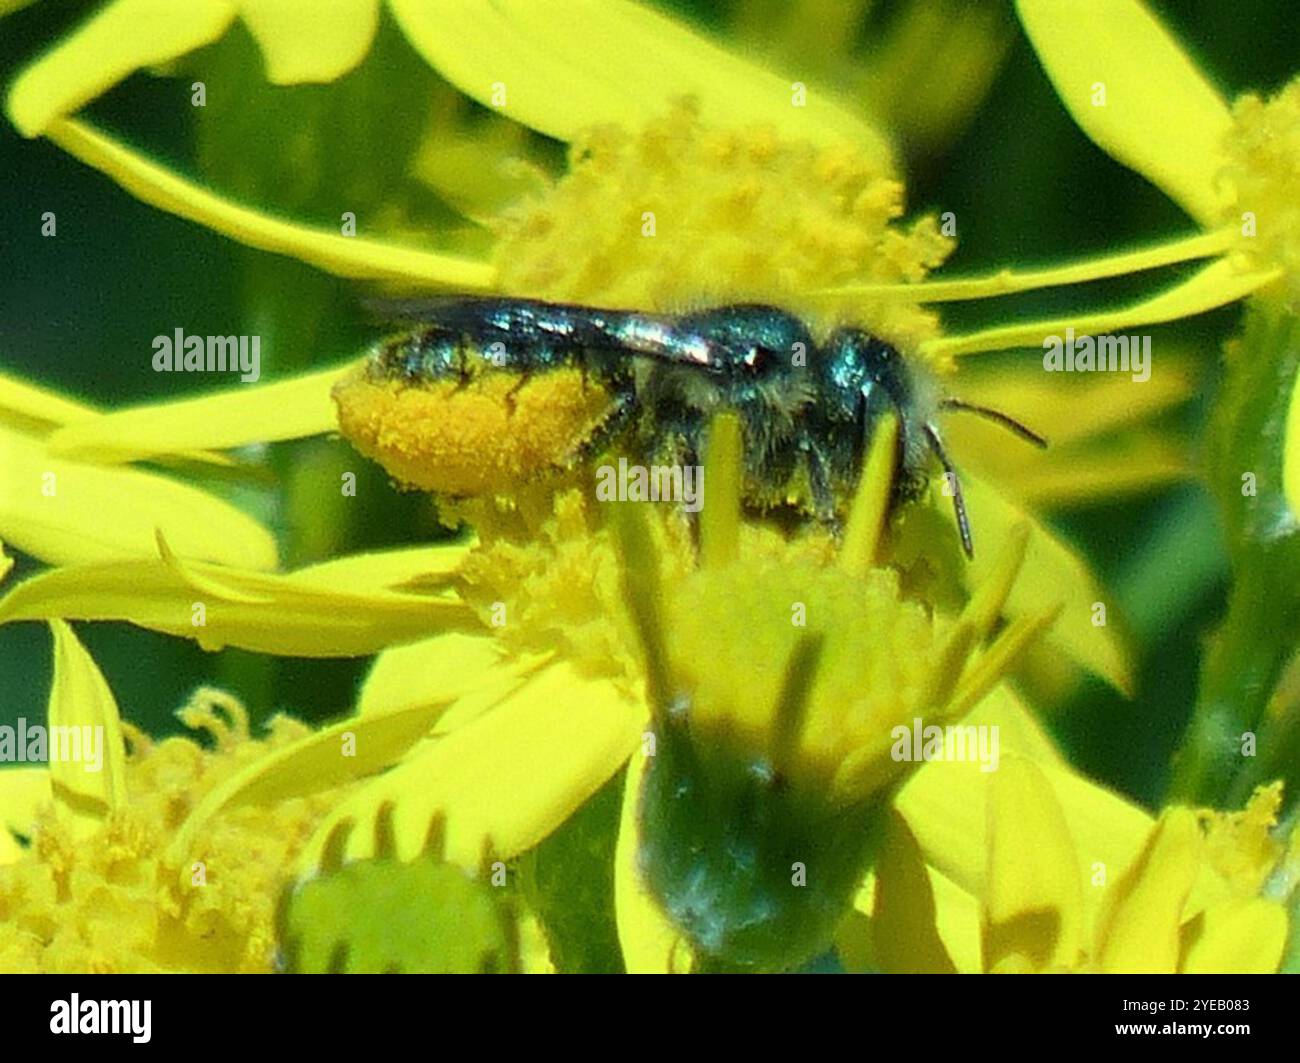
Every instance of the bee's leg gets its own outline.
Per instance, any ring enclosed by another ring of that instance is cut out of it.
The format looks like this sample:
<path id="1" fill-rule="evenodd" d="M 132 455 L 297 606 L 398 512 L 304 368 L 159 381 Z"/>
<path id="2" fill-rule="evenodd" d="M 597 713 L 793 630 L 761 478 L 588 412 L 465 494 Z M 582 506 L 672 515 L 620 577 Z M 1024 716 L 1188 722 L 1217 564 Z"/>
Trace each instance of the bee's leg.
<path id="1" fill-rule="evenodd" d="M 504 399 L 509 416 L 513 416 L 516 410 L 517 404 L 516 395 L 531 381 L 532 371 L 531 367 L 524 365 L 519 368 L 518 380 L 505 394 Z"/>
<path id="2" fill-rule="evenodd" d="M 837 537 L 842 530 L 835 493 L 830 481 L 828 462 L 818 447 L 814 444 L 807 452 L 809 479 L 815 518 Z"/>
<path id="3" fill-rule="evenodd" d="M 457 336 L 456 347 L 456 363 L 458 380 L 456 391 L 459 392 L 468 387 L 471 376 L 466 353 L 467 337 L 462 333 Z"/>

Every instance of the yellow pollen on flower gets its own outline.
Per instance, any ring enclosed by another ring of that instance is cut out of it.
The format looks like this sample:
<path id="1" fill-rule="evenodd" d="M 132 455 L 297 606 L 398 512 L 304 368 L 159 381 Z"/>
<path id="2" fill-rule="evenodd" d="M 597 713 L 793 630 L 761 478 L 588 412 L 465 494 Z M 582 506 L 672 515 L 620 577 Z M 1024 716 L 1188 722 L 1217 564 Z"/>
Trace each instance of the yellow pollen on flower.
<path id="1" fill-rule="evenodd" d="M 1253 270 L 1280 266 L 1285 272 L 1283 283 L 1288 301 L 1293 305 L 1300 299 L 1300 199 L 1297 195 L 1297 176 L 1300 172 L 1300 77 L 1267 101 L 1252 93 L 1237 100 L 1233 109 L 1234 126 L 1226 144 L 1228 161 L 1221 176 L 1235 191 L 1235 201 L 1225 221 L 1238 227 L 1239 237 L 1236 246 Z"/>
<path id="2" fill-rule="evenodd" d="M 1257 788 L 1243 810 L 1234 812 L 1203 810 L 1198 813 L 1205 834 L 1207 858 L 1216 871 L 1226 880 L 1236 896 L 1256 896 L 1282 856 L 1285 846 L 1283 841 L 1272 835 L 1283 801 L 1283 782 L 1279 782 Z"/>
<path id="3" fill-rule="evenodd" d="M 865 301 L 858 298 L 808 300 L 806 292 L 836 285 L 917 282 L 947 257 L 954 245 L 931 216 L 902 225 L 904 188 L 888 161 L 851 146 L 824 147 L 779 138 L 772 129 L 721 130 L 703 125 L 692 102 L 681 100 L 669 114 L 636 132 L 610 126 L 594 128 L 571 145 L 568 171 L 542 194 L 501 214 L 494 257 L 500 288 L 554 301 L 671 312 L 735 302 L 769 303 L 829 324 L 848 319 L 908 350 L 937 332 L 937 318 L 915 305 Z"/>
<path id="4" fill-rule="evenodd" d="M 335 789 L 270 805 L 235 809 L 208 824 L 197 839 L 195 862 L 183 877 L 162 859 L 169 842 L 203 796 L 231 774 L 310 732 L 306 725 L 282 716 L 271 720 L 266 738 L 250 738 L 246 711 L 229 695 L 203 690 L 179 714 L 187 725 L 210 732 L 216 748 L 208 749 L 190 737 L 170 737 L 156 743 L 126 724 L 130 745 L 126 761 L 127 802 L 90 835 L 75 835 L 55 804 L 43 809 L 24 856 L 0 868 L 0 970 L 23 972 L 270 972 L 275 951 L 274 908 L 292 863 L 318 821 L 338 797 Z"/>

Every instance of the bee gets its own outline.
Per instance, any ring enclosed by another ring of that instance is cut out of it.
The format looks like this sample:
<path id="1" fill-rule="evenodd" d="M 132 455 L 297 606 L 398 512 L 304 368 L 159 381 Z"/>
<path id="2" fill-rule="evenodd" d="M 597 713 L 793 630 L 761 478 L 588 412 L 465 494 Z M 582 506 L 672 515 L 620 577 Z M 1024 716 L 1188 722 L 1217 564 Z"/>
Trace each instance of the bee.
<path id="1" fill-rule="evenodd" d="M 377 344 L 361 372 L 335 386 L 342 433 L 404 484 L 452 497 L 503 494 L 523 481 L 614 447 L 645 464 L 684 466 L 698 464 L 709 422 L 720 411 L 733 411 L 741 421 L 745 442 L 744 497 L 761 510 L 788 506 L 834 529 L 845 512 L 875 428 L 887 411 L 896 414 L 900 427 L 892 503 L 912 501 L 925 490 L 936 461 L 949 484 L 963 549 L 973 556 L 971 529 L 955 467 L 946 453 L 936 420 L 940 411 L 964 411 L 990 418 L 1035 445 L 1046 446 L 1044 438 L 1004 413 L 939 394 L 893 346 L 857 327 L 838 327 L 820 342 L 800 317 L 771 305 L 735 304 L 670 315 L 510 298 L 458 297 L 404 306 L 405 313 L 420 315 L 406 330 Z"/>

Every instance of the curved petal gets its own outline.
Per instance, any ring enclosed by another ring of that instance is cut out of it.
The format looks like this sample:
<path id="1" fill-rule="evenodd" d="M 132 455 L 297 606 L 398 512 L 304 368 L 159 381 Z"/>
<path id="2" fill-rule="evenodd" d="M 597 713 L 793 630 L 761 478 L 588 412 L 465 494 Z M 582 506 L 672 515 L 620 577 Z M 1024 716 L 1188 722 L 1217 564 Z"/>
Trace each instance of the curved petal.
<path id="1" fill-rule="evenodd" d="M 1207 909 L 1184 930 L 1183 957 L 1178 967 L 1181 974 L 1270 974 L 1277 971 L 1286 945 L 1288 930 L 1287 912 L 1279 903 L 1261 898 L 1254 897 L 1234 900 Z"/>
<path id="2" fill-rule="evenodd" d="M 55 569 L 22 582 L 0 601 L 0 623 L 39 619 L 118 620 L 195 641 L 211 651 L 229 645 L 264 653 L 308 657 L 361 656 L 437 632 L 478 626 L 472 614 L 457 600 L 387 590 L 382 583 L 386 569 L 381 561 L 369 591 L 335 589 L 286 575 L 262 573 L 199 562 L 182 562 L 165 548 L 162 559 L 107 562 Z M 349 560 L 359 570 L 339 586 L 365 586 L 364 572 L 372 563 L 365 554 Z"/>
<path id="3" fill-rule="evenodd" d="M 99 668 L 66 624 L 56 619 L 50 623 L 54 641 L 54 669 L 47 718 L 47 731 L 50 783 L 60 818 L 66 817 L 78 834 L 89 834 L 99 829 L 110 815 L 124 805 L 126 798 L 125 771 L 125 747 L 117 704 Z"/>
<path id="4" fill-rule="evenodd" d="M 1102 335 L 1140 325 L 1164 323 L 1196 315 L 1236 301 L 1271 283 L 1283 274 L 1277 269 L 1243 272 L 1232 259 L 1222 258 L 1201 269 L 1191 277 L 1152 297 L 1127 306 L 981 330 L 973 333 L 940 337 L 921 344 L 921 352 L 925 357 L 942 360 L 955 356 L 1025 347 L 1042 347 L 1044 339 L 1065 337 L 1068 328 L 1077 336 Z"/>
<path id="5" fill-rule="evenodd" d="M 1126 869 L 1121 878 L 1110 887 L 1098 919 L 1094 957 L 1101 970 L 1107 973 L 1176 973 L 1180 950 L 1179 929 L 1184 911 L 1201 866 L 1202 840 L 1194 812 L 1177 807 L 1166 810 L 1132 865 Z"/>
<path id="6" fill-rule="evenodd" d="M 931 869 L 925 864 L 921 850 L 905 819 L 894 809 L 888 815 L 879 851 L 874 863 L 875 884 L 869 905 L 863 908 L 865 898 L 860 895 L 854 906 L 870 916 L 870 961 L 875 969 L 888 973 L 955 973 L 959 969 L 950 955 L 940 930 L 940 911 L 931 878 Z M 978 961 L 978 941 L 976 937 L 976 957 Z"/>
<path id="7" fill-rule="evenodd" d="M 52 454 L 100 462 L 122 462 L 207 448 L 218 449 L 311 436 L 337 430 L 337 415 L 329 393 L 335 383 L 354 369 L 355 361 L 332 368 L 265 384 L 239 384 L 194 398 L 153 403 L 78 420 L 53 432 L 46 440 Z"/>
<path id="8" fill-rule="evenodd" d="M 619 940 L 626 970 L 630 974 L 653 974 L 686 973 L 691 967 L 690 947 L 683 935 L 669 919 L 645 885 L 639 869 L 640 829 L 639 806 L 642 780 L 646 764 L 646 757 L 639 750 L 630 756 L 625 781 L 614 871 L 615 908 Z"/>
<path id="9" fill-rule="evenodd" d="M 698 98 L 705 123 L 728 125 L 775 125 L 780 132 L 815 142 L 853 141 L 868 153 L 885 160 L 892 154 L 879 133 L 837 103 L 809 90 L 805 105 L 795 107 L 791 82 L 708 41 L 672 19 L 628 0 L 557 0 L 541 5 L 529 0 L 501 0 L 488 6 L 476 0 L 390 0 L 391 10 L 414 47 L 446 79 L 475 100 L 547 135 L 568 141 L 585 128 L 610 122 L 636 128 L 665 113 L 671 100 L 689 95 Z"/>
<path id="10" fill-rule="evenodd" d="M 540 842 L 618 770 L 640 739 L 644 713 L 607 680 L 586 680 L 565 663 L 546 669 L 507 702 L 425 746 L 341 804 L 319 827 L 302 854 L 299 870 L 307 874 L 338 859 L 363 859 L 384 851 L 408 861 L 430 847 L 441 847 L 443 857 L 469 870 L 477 869 L 487 853 L 504 861 Z"/>
<path id="11" fill-rule="evenodd" d="M 1018 524 L 1028 524 L 1031 530 L 1023 568 L 1010 594 L 1005 612 L 1013 618 L 1035 616 L 1058 605 L 1064 606 L 1059 617 L 1040 639 L 1127 694 L 1132 690 L 1132 666 L 1129 648 L 1119 625 L 1116 605 L 1095 582 L 1085 561 L 1060 538 L 996 490 L 975 477 L 962 476 L 963 493 L 976 539 L 976 554 L 965 570 L 970 587 L 982 584 L 997 561 L 996 550 L 982 549 L 980 543 L 1003 543 Z M 1095 612 L 1097 602 L 1106 606 L 1104 614 Z M 1099 626 L 1093 620 L 1097 615 L 1104 620 Z"/>
<path id="12" fill-rule="evenodd" d="M 353 69 L 369 51 L 378 25 L 378 0 L 332 0 L 324 4 L 311 0 L 238 0 L 240 15 L 263 52 L 268 80 L 277 85 L 332 81 Z"/>
<path id="13" fill-rule="evenodd" d="M 55 457 L 37 439 L 0 427 L 0 536 L 17 548 L 51 564 L 78 564 L 157 555 L 156 536 L 161 529 L 180 556 L 262 569 L 277 565 L 277 545 L 271 533 L 242 510 L 208 493 L 162 475 L 133 469 L 106 468 Z"/>
<path id="14" fill-rule="evenodd" d="M 1224 163 L 1223 146 L 1232 123 L 1226 102 L 1185 51 L 1140 0 L 1108 0 L 1101 8 L 1071 0 L 1016 0 L 1020 20 L 1063 104 L 1086 135 L 1116 160 L 1143 175 L 1182 206 L 1194 218 L 1207 225 L 1217 221 L 1224 201 L 1215 180 Z M 1094 94 L 1097 84 L 1103 86 L 1104 98 Z"/>
<path id="15" fill-rule="evenodd" d="M 400 710 L 349 717 L 270 752 L 230 774 L 206 794 L 175 833 L 166 851 L 165 862 L 182 870 L 183 880 L 188 882 L 193 843 L 212 818 L 228 810 L 246 805 L 266 805 L 321 791 L 370 775 L 391 765 L 427 734 L 450 703 L 443 701 Z"/>
<path id="16" fill-rule="evenodd" d="M 226 0 L 114 0 L 19 75 L 8 96 L 7 111 L 11 121 L 24 136 L 37 136 L 56 118 L 72 113 L 140 68 L 164 63 L 221 37 L 235 16 L 234 5 Z"/>
<path id="17" fill-rule="evenodd" d="M 500 642 L 486 635 L 451 632 L 386 650 L 377 657 L 362 686 L 357 711 L 364 714 L 447 700 L 453 705 L 439 720 L 434 733 L 447 733 L 463 725 L 512 696 L 527 679 L 549 661 L 548 655 L 503 654 Z"/>
<path id="18" fill-rule="evenodd" d="M 998 970 L 1005 961 L 1024 957 L 1038 971 L 1073 966 L 1078 961 L 1084 942 L 1084 913 L 1080 866 L 1067 823 L 1049 781 L 1033 763 L 1019 758 L 1007 759 L 991 781 L 988 810 L 988 892 L 985 900 L 984 959 L 986 970 Z"/>
<path id="19" fill-rule="evenodd" d="M 151 161 L 91 126 L 72 119 L 58 119 L 47 128 L 46 136 L 81 161 L 109 177 L 130 194 L 152 206 L 213 230 L 252 248 L 290 256 L 331 273 L 350 278 L 401 280 L 422 288 L 447 288 L 458 291 L 479 291 L 491 288 L 496 271 L 487 263 L 334 232 L 289 222 L 230 200 Z"/>

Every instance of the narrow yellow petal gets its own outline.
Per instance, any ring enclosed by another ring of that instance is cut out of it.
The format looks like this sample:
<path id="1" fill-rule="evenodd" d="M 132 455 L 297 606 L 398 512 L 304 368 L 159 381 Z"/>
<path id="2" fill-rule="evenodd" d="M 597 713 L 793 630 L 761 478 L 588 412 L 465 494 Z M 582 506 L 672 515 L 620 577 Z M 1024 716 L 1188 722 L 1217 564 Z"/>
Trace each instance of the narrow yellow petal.
<path id="1" fill-rule="evenodd" d="M 471 870 L 478 867 L 486 851 L 507 860 L 544 839 L 616 772 L 640 740 L 645 709 L 628 701 L 611 682 L 584 679 L 565 663 L 546 669 L 507 702 L 427 745 L 345 801 L 321 825 L 301 856 L 300 871 L 310 873 L 337 851 L 347 859 L 363 859 L 388 846 L 399 860 L 414 859 L 437 837 L 447 859 Z"/>
<path id="2" fill-rule="evenodd" d="M 163 860 L 180 871 L 184 883 L 190 880 L 190 861 L 200 854 L 193 851 L 194 841 L 214 816 L 245 805 L 266 805 L 325 790 L 379 771 L 391 765 L 429 733 L 449 702 L 426 703 L 415 707 L 350 717 L 318 730 L 253 761 L 228 776 L 205 795 L 172 838 Z"/>
<path id="3" fill-rule="evenodd" d="M 1203 846 L 1196 817 L 1190 810 L 1176 807 L 1165 811 L 1137 858 L 1107 892 L 1105 903 L 1098 919 L 1094 959 L 1105 973 L 1176 973 L 1179 956 L 1179 930 L 1184 910 L 1201 867 Z"/>
<path id="4" fill-rule="evenodd" d="M 186 0 L 181 5 L 171 0 L 114 0 L 19 75 L 8 96 L 7 111 L 12 122 L 25 137 L 40 135 L 53 120 L 75 111 L 140 68 L 161 64 L 221 37 L 236 14 L 229 0 Z"/>
<path id="5" fill-rule="evenodd" d="M 1200 270 L 1190 278 L 1155 296 L 1127 306 L 1104 311 L 1061 316 L 1057 318 L 987 329 L 972 333 L 937 338 L 923 343 L 920 350 L 925 357 L 939 360 L 972 353 L 1028 347 L 1041 347 L 1045 339 L 1065 336 L 1067 329 L 1072 329 L 1077 336 L 1106 334 L 1140 325 L 1156 324 L 1185 318 L 1234 302 L 1271 283 L 1282 274 L 1275 269 L 1243 273 L 1231 259 L 1219 259 Z"/>
<path id="6" fill-rule="evenodd" d="M 1071 0 L 1016 0 L 1020 20 L 1064 106 L 1087 135 L 1113 158 L 1143 175 L 1182 206 L 1194 218 L 1207 226 L 1217 221 L 1224 201 L 1215 180 L 1224 164 L 1224 144 L 1232 124 L 1226 102 L 1189 55 L 1140 0 L 1108 0 L 1100 7 Z"/>
<path id="7" fill-rule="evenodd" d="M 0 867 L 19 859 L 27 850 L 16 841 L 15 834 L 31 837 L 40 809 L 51 802 L 52 794 L 49 769 L 45 766 L 33 767 L 16 767 L 6 764 L 0 771 Z"/>
<path id="8" fill-rule="evenodd" d="M 277 565 L 277 547 L 272 534 L 240 509 L 198 489 L 162 475 L 133 469 L 108 468 L 56 458 L 36 439 L 0 426 L 0 534 L 7 542 L 47 563 L 67 565 L 156 555 L 156 533 L 161 529 L 179 556 L 262 569 Z"/>
<path id="9" fill-rule="evenodd" d="M 492 287 L 494 271 L 487 263 L 334 232 L 288 222 L 230 200 L 176 174 L 85 123 L 71 119 L 57 119 L 46 131 L 47 136 L 81 161 L 111 178 L 130 194 L 148 204 L 221 233 L 249 247 L 297 258 L 324 271 L 350 278 L 401 280 L 422 288 L 447 288 L 459 291 L 482 291 Z"/>
<path id="10" fill-rule="evenodd" d="M 0 422 L 21 431 L 42 431 L 50 427 L 92 418 L 100 412 L 91 406 L 8 374 L 0 373 Z"/>
<path id="11" fill-rule="evenodd" d="M 329 393 L 336 382 L 355 369 L 355 361 L 343 365 L 266 384 L 239 384 L 191 399 L 173 400 L 115 411 L 56 430 L 47 440 L 52 454 L 99 462 L 123 462 L 203 448 L 217 449 L 310 436 L 337 430 L 337 415 Z"/>
<path id="12" fill-rule="evenodd" d="M 1286 945 L 1288 930 L 1287 912 L 1278 902 L 1256 897 L 1231 900 L 1207 909 L 1183 929 L 1183 957 L 1178 970 L 1186 974 L 1270 974 L 1277 971 Z"/>
<path id="13" fill-rule="evenodd" d="M 647 760 L 639 748 L 630 757 L 625 781 L 614 867 L 615 908 L 618 934 L 626 971 L 631 974 L 687 973 L 692 965 L 691 952 L 688 942 L 663 911 L 644 883 L 639 866 L 640 840 L 640 822 L 639 811 L 641 787 Z"/>
<path id="14" fill-rule="evenodd" d="M 903 817 L 896 811 L 890 811 L 874 865 L 875 885 L 870 909 L 871 959 L 877 970 L 887 973 L 955 973 L 957 969 L 940 934 L 938 908 L 928 869 L 916 840 Z"/>
<path id="15" fill-rule="evenodd" d="M 965 718 L 962 723 L 997 727 L 1000 757 L 1018 756 L 1036 763 L 1051 784 L 1074 841 L 1080 865 L 1088 875 L 1100 865 L 1114 872 L 1132 862 L 1150 831 L 1153 819 L 1141 808 L 1071 770 L 1063 760 L 1030 711 L 1005 685 L 998 687 Z M 966 893 L 982 898 L 987 892 L 988 819 L 987 808 L 989 773 L 983 772 L 977 762 L 933 762 L 923 765 L 901 789 L 896 801 L 930 864 Z M 1084 895 L 1085 910 L 1093 914 L 1101 903 L 1101 890 L 1089 888 Z"/>
<path id="16" fill-rule="evenodd" d="M 1153 351 L 1150 379 L 1138 383 L 1129 375 L 1114 373 L 1045 373 L 1040 359 L 1029 356 L 998 360 L 998 365 L 977 361 L 964 362 L 952 392 L 963 400 L 996 408 L 1048 436 L 1050 446 L 1046 452 L 1029 447 L 986 419 L 954 413 L 944 417 L 944 435 L 954 454 L 961 455 L 965 463 L 974 464 L 988 450 L 1048 460 L 1058 448 L 1148 420 L 1197 393 L 1205 352 L 1180 349 L 1166 350 L 1163 343 Z"/>
<path id="17" fill-rule="evenodd" d="M 635 129 L 666 112 L 670 101 L 687 95 L 698 98 L 704 122 L 724 126 L 759 124 L 776 127 L 779 133 L 818 143 L 853 141 L 869 156 L 888 158 L 891 152 L 878 133 L 835 101 L 811 89 L 800 106 L 793 83 L 722 48 L 647 6 L 622 0 L 553 0 L 545 5 L 528 0 L 501 0 L 489 6 L 472 0 L 391 0 L 389 7 L 412 44 L 439 73 L 471 98 L 536 130 L 565 141 L 593 125 L 615 123 Z"/>
<path id="18" fill-rule="evenodd" d="M 54 643 L 54 671 L 47 715 L 51 788 L 61 817 L 66 816 L 78 834 L 89 834 L 100 828 L 107 817 L 125 803 L 125 747 L 117 704 L 97 665 L 66 623 L 56 620 L 50 622 Z"/>
<path id="19" fill-rule="evenodd" d="M 733 414 L 723 414 L 714 418 L 711 424 L 705 455 L 704 479 L 705 491 L 699 529 L 701 564 L 706 567 L 722 566 L 734 560 L 738 552 L 742 482 L 744 475 L 744 445 L 740 420 Z"/>
<path id="20" fill-rule="evenodd" d="M 897 417 L 889 414 L 882 418 L 872 439 L 855 498 L 850 511 L 842 547 L 836 560 L 840 568 L 855 578 L 864 578 L 869 567 L 874 563 L 888 516 L 894 476 L 899 425 Z"/>
<path id="21" fill-rule="evenodd" d="M 295 580 L 294 576 L 255 572 L 201 562 L 182 562 L 170 555 L 163 559 L 102 562 L 55 569 L 22 582 L 0 601 L 0 623 L 60 618 L 84 620 L 118 620 L 192 640 L 211 651 L 229 645 L 264 653 L 308 657 L 361 656 L 438 632 L 476 626 L 473 616 L 459 601 L 373 587 L 370 591 L 342 590 Z M 364 554 L 354 563 L 364 569 L 368 563 Z M 350 579 L 339 586 L 358 585 Z"/>
<path id="22" fill-rule="evenodd" d="M 1039 509 L 1065 506 L 1145 491 L 1194 478 L 1198 472 L 1189 442 L 1166 438 L 1150 432 L 1117 438 L 1113 442 L 1055 449 L 1048 456 L 1038 451 L 1021 463 L 1014 460 L 996 461 L 976 460 L 973 454 L 967 465 L 985 479 L 992 479 L 1030 508 Z"/>
<path id="23" fill-rule="evenodd" d="M 370 49 L 378 25 L 378 0 L 332 0 L 324 4 L 310 0 L 238 0 L 240 15 L 263 52 L 268 80 L 277 85 L 333 81 L 355 67 Z"/>
<path id="24" fill-rule="evenodd" d="M 1086 561 L 1061 539 L 1000 493 L 973 476 L 963 475 L 963 490 L 976 540 L 976 555 L 966 569 L 970 585 L 977 586 L 987 579 L 997 560 L 996 550 L 979 548 L 980 541 L 991 544 L 1005 541 L 1017 524 L 1026 524 L 1031 529 L 1021 573 L 1007 600 L 1006 615 L 1015 618 L 1038 616 L 1060 605 L 1064 608 L 1051 629 L 1042 636 L 1046 643 L 1127 693 L 1132 689 L 1132 666 L 1130 650 L 1120 628 L 1117 606 L 1094 581 Z M 1099 603 L 1105 607 L 1104 613 L 1095 608 Z"/>
<path id="25" fill-rule="evenodd" d="M 377 589 L 433 592 L 444 589 L 473 548 L 472 543 L 457 543 L 410 547 L 341 557 L 295 570 L 289 577 L 294 583 L 309 584 L 342 592 L 365 594 Z"/>
<path id="26" fill-rule="evenodd" d="M 1236 238 L 1235 228 L 1224 228 L 1216 231 L 1185 236 L 1151 246 L 1041 269 L 1016 271 L 1006 269 L 979 277 L 952 277 L 910 284 L 880 284 L 848 285 L 811 292 L 811 297 L 854 297 L 864 299 L 930 303 L 979 299 L 1118 276 L 1224 253 Z"/>
<path id="27" fill-rule="evenodd" d="M 985 902 L 984 963 L 991 970 L 1013 956 L 1025 957 L 1038 970 L 1074 966 L 1083 947 L 1084 917 L 1081 870 L 1068 825 L 1049 781 L 1033 763 L 1016 757 L 1004 761 L 992 779 L 989 801 L 988 893 Z"/>
<path id="28" fill-rule="evenodd" d="M 545 655 L 504 654 L 497 640 L 482 635 L 451 632 L 383 651 L 376 659 L 361 688 L 357 712 L 364 714 L 447 700 L 454 704 L 438 721 L 434 731 L 441 734 L 456 729 L 512 696 L 527 679 L 550 659 Z"/>

